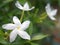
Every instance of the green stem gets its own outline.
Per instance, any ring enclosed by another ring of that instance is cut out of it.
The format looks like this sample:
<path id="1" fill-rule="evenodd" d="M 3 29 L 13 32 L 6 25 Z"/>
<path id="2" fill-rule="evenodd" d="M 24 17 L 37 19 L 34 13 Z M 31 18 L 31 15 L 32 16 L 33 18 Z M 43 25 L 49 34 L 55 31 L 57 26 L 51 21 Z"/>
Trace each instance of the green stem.
<path id="1" fill-rule="evenodd" d="M 24 11 L 23 9 L 22 14 L 20 19 L 21 23 L 24 15 Z"/>

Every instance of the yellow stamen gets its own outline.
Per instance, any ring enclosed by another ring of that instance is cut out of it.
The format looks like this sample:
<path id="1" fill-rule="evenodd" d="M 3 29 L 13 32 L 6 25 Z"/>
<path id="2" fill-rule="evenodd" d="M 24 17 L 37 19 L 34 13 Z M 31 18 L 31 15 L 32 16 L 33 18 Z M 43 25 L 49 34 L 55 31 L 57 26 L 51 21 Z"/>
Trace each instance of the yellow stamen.
<path id="1" fill-rule="evenodd" d="M 17 28 L 19 31 L 20 27 L 20 26 L 18 26 Z"/>

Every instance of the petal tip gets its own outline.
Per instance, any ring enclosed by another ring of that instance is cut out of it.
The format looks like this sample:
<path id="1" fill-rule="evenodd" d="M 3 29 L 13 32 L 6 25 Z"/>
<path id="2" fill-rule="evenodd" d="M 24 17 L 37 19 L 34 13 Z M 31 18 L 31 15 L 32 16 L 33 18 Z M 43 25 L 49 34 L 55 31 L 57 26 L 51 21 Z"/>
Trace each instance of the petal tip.
<path id="1" fill-rule="evenodd" d="M 31 38 L 27 39 L 30 40 L 30 39 Z"/>
<path id="2" fill-rule="evenodd" d="M 27 39 L 26 37 L 27 40 L 31 40 L 30 35 Z"/>
<path id="3" fill-rule="evenodd" d="M 2 28 L 5 29 L 5 25 L 6 24 L 2 25 Z"/>
<path id="4" fill-rule="evenodd" d="M 26 2 L 24 3 L 28 5 L 28 2 Z"/>
<path id="5" fill-rule="evenodd" d="M 46 7 L 44 8 L 46 8 L 50 7 L 50 3 L 47 3 Z"/>
<path id="6" fill-rule="evenodd" d="M 32 9 L 36 8 L 34 7 L 33 5 Z"/>

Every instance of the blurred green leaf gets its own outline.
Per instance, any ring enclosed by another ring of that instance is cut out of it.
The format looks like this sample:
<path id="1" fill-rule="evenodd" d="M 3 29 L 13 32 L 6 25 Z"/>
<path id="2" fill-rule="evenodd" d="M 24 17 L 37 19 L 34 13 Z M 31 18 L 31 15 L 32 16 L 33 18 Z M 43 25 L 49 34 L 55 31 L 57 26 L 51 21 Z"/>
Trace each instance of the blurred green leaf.
<path id="1" fill-rule="evenodd" d="M 0 43 L 2 44 L 6 44 L 7 43 L 4 38 L 4 32 L 3 34 L 2 30 L 0 30 Z"/>
<path id="2" fill-rule="evenodd" d="M 58 0 L 58 4 L 60 7 L 60 0 Z"/>
<path id="3" fill-rule="evenodd" d="M 47 37 L 48 35 L 41 34 L 37 34 L 33 36 L 32 39 L 33 40 L 39 40 Z"/>
<path id="4" fill-rule="evenodd" d="M 40 20 L 44 20 L 47 16 L 46 12 L 43 12 L 40 17 Z"/>
<path id="5" fill-rule="evenodd" d="M 35 43 L 31 43 L 31 45 L 41 45 L 36 43 Z"/>
<path id="6" fill-rule="evenodd" d="M 33 25 L 34 24 L 30 23 L 29 30 L 29 34 L 32 35 L 33 31 Z"/>
<path id="7" fill-rule="evenodd" d="M 27 3 L 27 0 L 26 0 L 19 0 L 20 3 L 24 5 L 26 1 Z"/>
<path id="8" fill-rule="evenodd" d="M 10 2 L 14 1 L 12 0 L 4 0 L 0 6 L 1 7 L 9 3 Z"/>

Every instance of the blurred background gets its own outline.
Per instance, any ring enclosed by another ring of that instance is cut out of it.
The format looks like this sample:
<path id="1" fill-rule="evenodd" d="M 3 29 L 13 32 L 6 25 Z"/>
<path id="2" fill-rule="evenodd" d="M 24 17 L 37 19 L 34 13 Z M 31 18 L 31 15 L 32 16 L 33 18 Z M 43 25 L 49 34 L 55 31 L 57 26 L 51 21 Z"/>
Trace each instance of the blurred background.
<path id="1" fill-rule="evenodd" d="M 29 19 L 31 22 L 29 29 L 28 28 L 27 31 L 27 32 L 29 32 L 30 36 L 31 35 L 39 33 L 47 34 L 51 35 L 50 36 L 46 38 L 41 41 L 42 40 L 35 42 L 38 44 L 31 44 L 33 45 L 60 45 L 60 0 L 18 0 L 22 5 L 25 5 L 23 4 L 27 1 L 29 3 L 30 7 L 35 6 L 35 9 L 31 11 L 27 12 L 26 11 L 23 19 L 23 21 L 24 21 Z M 13 23 L 12 18 L 14 17 L 12 16 L 17 16 L 19 19 L 21 17 L 21 13 L 22 11 L 18 9 L 15 5 L 15 3 L 17 0 L 4 0 L 0 0 L 0 31 L 1 29 L 4 33 L 6 30 L 2 29 L 2 25 L 7 23 L 11 23 L 9 22 Z M 46 7 L 47 3 L 50 3 L 51 5 L 54 9 L 58 9 L 57 15 L 55 16 L 57 20 L 56 21 L 52 21 L 47 15 L 45 9 L 45 5 Z M 1 43 L 2 42 L 4 41 L 1 41 L 1 38 L 0 41 L 1 44 L 2 45 L 3 45 L 3 43 Z M 26 45 L 28 44 L 23 44 Z M 28 30 L 31 30 L 29 31 L 28 31 Z M 13 43 L 12 45 L 14 45 Z M 0 35 L 1 35 L 1 34 L 0 33 Z M 41 44 L 41 43 L 42 43 L 43 44 Z M 7 45 L 8 44 L 6 44 L 6 45 Z M 19 44 L 18 43 L 18 45 L 19 45 Z M 4 45 L 5 45 L 5 44 L 4 44 Z"/>

